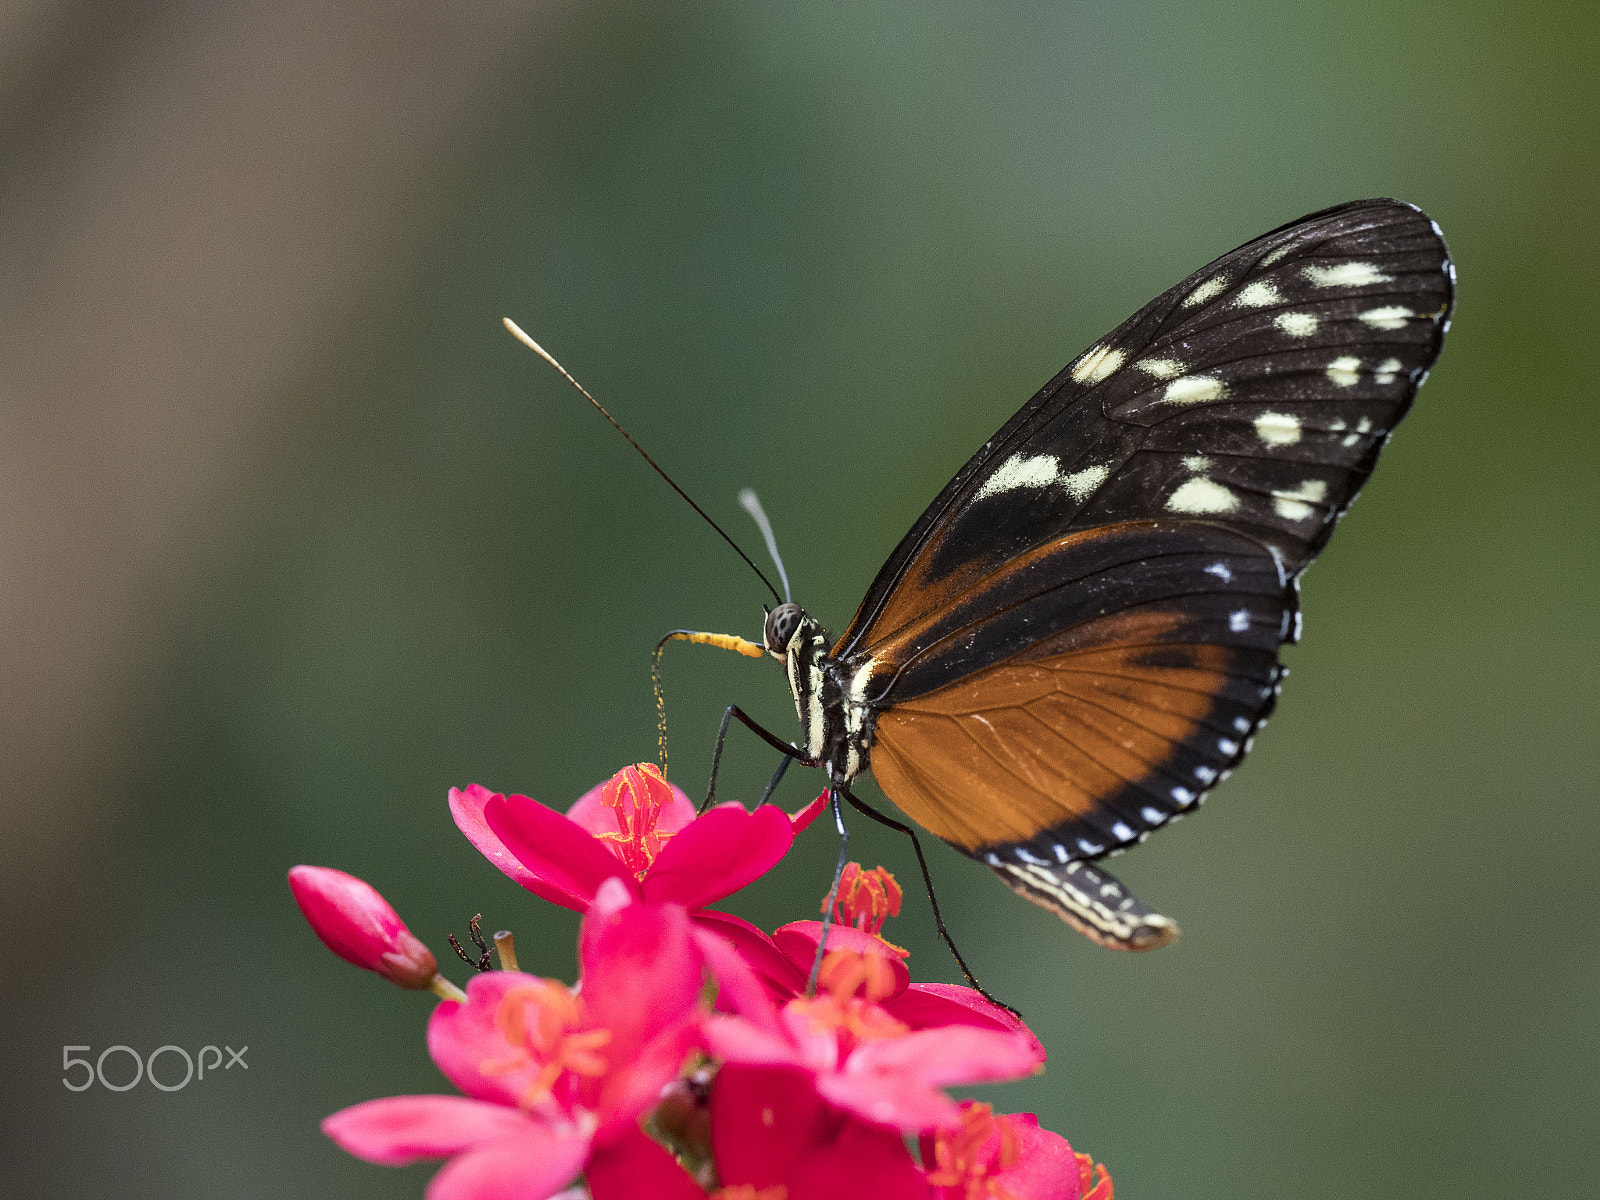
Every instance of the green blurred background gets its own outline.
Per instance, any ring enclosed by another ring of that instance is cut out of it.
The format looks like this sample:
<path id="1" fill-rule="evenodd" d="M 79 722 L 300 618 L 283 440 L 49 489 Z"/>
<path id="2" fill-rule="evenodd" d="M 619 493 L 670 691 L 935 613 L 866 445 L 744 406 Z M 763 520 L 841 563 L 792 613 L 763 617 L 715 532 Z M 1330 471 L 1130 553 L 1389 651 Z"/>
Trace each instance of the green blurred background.
<path id="1" fill-rule="evenodd" d="M 373 1095 L 443 1089 L 420 1037 L 430 1004 L 334 961 L 302 925 L 283 880 L 291 863 L 338 865 L 375 883 L 437 952 L 474 912 L 517 931 L 525 966 L 570 978 L 575 921 L 506 882 L 454 832 L 445 789 L 473 780 L 563 806 L 621 764 L 653 755 L 648 650 L 673 626 L 758 633 L 762 592 L 750 574 L 557 376 L 499 328 L 509 313 L 553 351 L 753 553 L 760 547 L 734 493 L 761 490 L 801 600 L 837 632 L 900 533 L 965 457 L 1061 364 L 1160 290 L 1221 252 L 1303 212 L 1373 194 L 1416 201 L 1444 226 L 1460 270 L 1459 313 L 1439 369 L 1304 591 L 1306 636 L 1272 729 L 1204 813 L 1117 863 L 1123 877 L 1185 930 L 1177 946 L 1138 958 L 1097 949 L 941 846 L 934 860 L 955 935 L 988 986 L 1024 1010 L 1052 1054 L 1044 1076 L 990 1093 L 1108 1162 L 1123 1198 L 1580 1195 L 1592 1184 L 1599 1069 L 1592 894 L 1600 820 L 1592 778 L 1596 492 L 1596 11 L 1591 4 L 306 3 L 260 6 L 19 2 L 0 21 L 0 580 L 6 792 L 0 887 L 13 981 L 1 1038 L 7 1194 L 72 1197 L 420 1196 L 430 1168 L 389 1171 L 346 1158 L 317 1132 L 321 1115 Z M 667 657 L 676 780 L 701 788 L 720 706 L 733 700 L 784 732 L 794 714 L 776 666 L 681 646 Z M 60 1047 L 248 1045 L 247 1064 L 175 1092 L 64 1089 Z M 769 927 L 813 910 L 835 845 L 820 825 L 781 868 L 728 906 Z M 916 894 L 891 930 L 922 979 L 955 979 Z M 773 756 L 735 735 L 725 794 L 753 798 Z M 907 848 L 856 821 L 861 857 L 915 879 Z M 781 797 L 793 809 L 820 785 L 795 771 Z"/>

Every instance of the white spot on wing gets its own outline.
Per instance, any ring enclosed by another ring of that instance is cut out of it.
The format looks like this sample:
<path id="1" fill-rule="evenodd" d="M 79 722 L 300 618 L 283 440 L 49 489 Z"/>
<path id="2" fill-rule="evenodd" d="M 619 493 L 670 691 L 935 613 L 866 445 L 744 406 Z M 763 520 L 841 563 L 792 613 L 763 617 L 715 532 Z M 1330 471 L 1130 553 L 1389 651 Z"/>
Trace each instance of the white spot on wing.
<path id="1" fill-rule="evenodd" d="M 1353 386 L 1359 379 L 1360 359 L 1352 356 L 1342 356 L 1332 361 L 1326 370 L 1326 374 L 1331 382 L 1340 387 Z"/>
<path id="2" fill-rule="evenodd" d="M 1226 487 L 1203 477 L 1196 476 L 1186 481 L 1176 489 L 1166 502 L 1166 507 L 1171 511 L 1195 514 L 1224 513 L 1233 511 L 1239 507 L 1239 498 Z"/>
<path id="3" fill-rule="evenodd" d="M 1352 261 L 1332 266 L 1308 265 L 1301 270 L 1303 274 L 1315 287 L 1357 287 L 1392 281 L 1391 277 L 1383 273 L 1371 262 Z"/>
<path id="4" fill-rule="evenodd" d="M 1238 292 L 1234 299 L 1234 305 L 1240 307 L 1263 307 L 1281 303 L 1283 298 L 1274 285 L 1268 281 L 1258 280 L 1247 285 Z"/>
<path id="5" fill-rule="evenodd" d="M 984 484 L 975 497 L 979 500 L 1021 487 L 1045 487 L 1056 481 L 1060 461 L 1053 455 L 1039 455 L 1028 457 L 1017 455 L 1004 462 Z"/>
<path id="6" fill-rule="evenodd" d="M 1241 716 L 1235 718 L 1233 722 L 1234 729 L 1241 734 L 1249 734 L 1251 727 L 1251 723 L 1248 718 Z"/>
<path id="7" fill-rule="evenodd" d="M 1216 576 L 1225 582 L 1230 582 L 1233 578 L 1233 574 L 1226 564 L 1219 561 L 1205 568 L 1205 572 Z"/>
<path id="8" fill-rule="evenodd" d="M 1302 432 L 1300 419 L 1294 415 L 1268 411 L 1259 415 L 1253 423 L 1257 434 L 1261 441 L 1270 446 L 1286 446 L 1295 444 L 1300 440 Z"/>
<path id="9" fill-rule="evenodd" d="M 1215 781 L 1217 774 L 1216 769 L 1206 765 L 1197 765 L 1194 769 L 1195 776 L 1204 784 L 1208 785 Z"/>
<path id="10" fill-rule="evenodd" d="M 1303 312 L 1286 312 L 1275 318 L 1274 325 L 1285 334 L 1295 337 L 1307 337 L 1314 333 L 1319 325 L 1319 320 L 1314 314 Z"/>
<path id="11" fill-rule="evenodd" d="M 1183 307 L 1192 307 L 1206 302 L 1222 292 L 1226 287 L 1228 282 L 1226 276 L 1220 274 L 1205 281 L 1195 288 L 1183 302 Z"/>
<path id="12" fill-rule="evenodd" d="M 1302 481 L 1297 488 L 1288 490 L 1274 490 L 1273 506 L 1278 515 L 1288 520 L 1300 521 L 1312 517 L 1316 511 L 1308 501 L 1323 502 L 1327 494 L 1327 482 L 1321 479 L 1308 479 Z"/>
<path id="13" fill-rule="evenodd" d="M 1375 329 L 1396 330 L 1404 327 L 1407 319 L 1416 315 L 1408 307 L 1392 305 L 1367 310 L 1359 314 L 1359 319 Z"/>
<path id="14" fill-rule="evenodd" d="M 1229 629 L 1234 632 L 1242 632 L 1247 631 L 1250 625 L 1250 614 L 1245 608 L 1231 613 L 1229 617 Z"/>
<path id="15" fill-rule="evenodd" d="M 1195 473 L 1203 473 L 1213 465 L 1211 459 L 1203 455 L 1190 455 L 1184 457 L 1181 461 L 1185 469 Z"/>
<path id="16" fill-rule="evenodd" d="M 1135 835 L 1131 827 L 1118 820 L 1112 827 L 1112 832 L 1119 840 L 1124 841 L 1132 840 Z"/>
<path id="17" fill-rule="evenodd" d="M 1096 383 L 1106 378 L 1120 367 L 1126 358 L 1125 353 L 1121 350 L 1103 346 L 1096 346 L 1086 353 L 1083 357 L 1072 369 L 1071 376 L 1076 382 L 1091 384 Z"/>
<path id="18" fill-rule="evenodd" d="M 1275 490 L 1273 495 L 1319 502 L 1324 502 L 1327 496 L 1328 488 L 1327 480 L 1319 479 L 1305 479 L 1295 488 L 1291 490 Z"/>
<path id="19" fill-rule="evenodd" d="M 1391 357 L 1385 360 L 1376 370 L 1374 381 L 1380 385 L 1392 384 L 1403 365 L 1400 359 Z"/>
<path id="20" fill-rule="evenodd" d="M 1269 266 L 1281 260 L 1295 247 L 1292 241 L 1284 244 L 1263 257 L 1258 265 L 1262 267 Z"/>
<path id="21" fill-rule="evenodd" d="M 1095 465 L 1060 477 L 1060 484 L 1074 500 L 1083 501 L 1104 483 L 1111 473 L 1109 467 L 1104 465 Z"/>
<path id="22" fill-rule="evenodd" d="M 1209 401 L 1221 398 L 1225 393 L 1225 386 L 1221 380 L 1208 376 L 1185 376 L 1176 379 L 1167 385 L 1162 397 L 1165 402 L 1185 404 Z"/>
<path id="23" fill-rule="evenodd" d="M 1152 806 L 1146 806 L 1141 809 L 1141 818 L 1150 824 L 1157 825 L 1161 824 L 1166 818 L 1166 814 Z"/>
<path id="24" fill-rule="evenodd" d="M 1217 744 L 1219 752 L 1226 756 L 1231 757 L 1237 754 L 1239 748 L 1237 743 L 1228 739 L 1219 739 Z"/>
<path id="25" fill-rule="evenodd" d="M 1184 364 L 1174 359 L 1166 358 L 1147 358 L 1134 363 L 1135 367 L 1159 379 L 1169 379 L 1180 375 L 1184 370 Z"/>

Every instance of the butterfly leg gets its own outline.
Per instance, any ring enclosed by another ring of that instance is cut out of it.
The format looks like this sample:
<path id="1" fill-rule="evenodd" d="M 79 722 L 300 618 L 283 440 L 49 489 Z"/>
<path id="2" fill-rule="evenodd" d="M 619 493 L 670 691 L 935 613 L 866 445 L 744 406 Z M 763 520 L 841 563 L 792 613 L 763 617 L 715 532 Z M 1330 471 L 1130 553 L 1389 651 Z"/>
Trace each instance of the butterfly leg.
<path id="1" fill-rule="evenodd" d="M 840 802 L 842 787 L 831 783 L 828 794 L 830 807 L 840 839 L 840 848 L 836 867 L 824 906 L 820 940 L 809 975 L 805 994 L 809 996 L 814 994 L 832 923 L 838 888 L 847 859 L 849 833 L 844 821 L 842 807 Z"/>
<path id="2" fill-rule="evenodd" d="M 732 720 L 736 718 L 744 725 L 785 756 L 786 761 L 792 759 L 810 767 L 821 766 L 820 760 L 810 759 L 793 746 L 783 741 L 763 728 L 735 705 L 728 705 L 721 721 L 714 749 L 712 766 L 707 795 L 697 811 L 703 812 L 713 804 L 717 776 L 725 740 Z M 762 803 L 770 795 L 782 773 L 781 768 L 763 794 Z"/>
<path id="3" fill-rule="evenodd" d="M 780 758 L 778 765 L 758 802 L 758 807 L 769 802 L 771 797 L 784 776 L 788 768 L 794 760 L 786 754 Z"/>
<path id="4" fill-rule="evenodd" d="M 884 815 L 858 798 L 846 788 L 844 794 L 852 807 L 880 824 L 903 833 L 911 839 L 929 899 L 938 932 L 972 988 L 986 999 L 1020 1018 L 1021 1014 L 1015 1009 L 996 999 L 979 984 L 957 948 L 943 921 L 928 866 L 916 832 L 908 826 Z"/>

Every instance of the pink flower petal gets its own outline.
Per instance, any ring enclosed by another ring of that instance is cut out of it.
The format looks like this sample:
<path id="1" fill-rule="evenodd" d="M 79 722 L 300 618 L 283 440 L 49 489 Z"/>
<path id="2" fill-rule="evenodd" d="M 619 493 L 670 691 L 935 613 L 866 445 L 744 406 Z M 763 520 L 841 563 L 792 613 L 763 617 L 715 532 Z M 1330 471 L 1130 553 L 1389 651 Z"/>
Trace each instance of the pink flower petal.
<path id="1" fill-rule="evenodd" d="M 585 1177 L 593 1200 L 704 1200 L 707 1194 L 679 1164 L 672 1154 L 650 1138 L 636 1124 L 632 1124 L 622 1135 L 604 1145 L 597 1145 L 587 1165 Z"/>
<path id="2" fill-rule="evenodd" d="M 899 995 L 909 985 L 909 971 L 902 957 L 877 936 L 835 922 L 829 927 L 828 951 L 842 949 L 881 955 L 890 961 L 894 975 L 894 995 Z M 783 926 L 774 932 L 773 941 L 808 978 L 821 937 L 821 921 L 798 921 Z"/>
<path id="3" fill-rule="evenodd" d="M 938 1089 L 908 1074 L 828 1073 L 817 1076 L 817 1092 L 832 1103 L 872 1123 L 892 1127 L 904 1133 L 919 1133 L 932 1128 L 960 1124 L 959 1106 Z"/>
<path id="4" fill-rule="evenodd" d="M 996 1114 L 996 1119 L 1007 1122 L 1018 1133 L 1021 1153 L 1017 1166 L 994 1176 L 994 1181 L 1019 1200 L 1078 1200 L 1081 1194 L 1079 1172 L 1075 1154 L 1067 1140 L 1054 1132 L 1040 1128 L 1035 1114 L 1026 1113 L 1006 1116 Z"/>
<path id="5" fill-rule="evenodd" d="M 644 896 L 654 901 L 675 901 L 689 908 L 699 908 L 734 893 L 770 870 L 787 852 L 794 839 L 789 817 L 773 805 L 764 805 L 751 814 L 735 802 L 716 806 L 677 833 L 661 850 L 644 879 Z"/>
<path id="6" fill-rule="evenodd" d="M 850 1075 L 899 1075 L 935 1086 L 1009 1081 L 1035 1072 L 1043 1063 L 1044 1055 L 1037 1042 L 1026 1035 L 958 1025 L 909 1033 L 902 1037 L 862 1043 L 850 1055 L 843 1069 Z"/>
<path id="7" fill-rule="evenodd" d="M 495 1024 L 495 1015 L 505 994 L 513 989 L 537 982 L 534 977 L 521 972 L 495 971 L 477 974 L 467 983 L 467 1003 L 448 1000 L 436 1005 L 427 1029 L 428 1050 L 438 1068 L 460 1091 L 478 1099 L 515 1106 L 537 1078 L 538 1068 L 532 1064 L 519 1070 L 502 1073 L 484 1067 L 506 1062 L 513 1051 Z"/>
<path id="8" fill-rule="evenodd" d="M 552 885 L 522 864 L 488 825 L 484 815 L 485 805 L 499 796 L 478 784 L 470 784 L 465 790 L 451 788 L 449 795 L 449 806 L 457 827 L 489 861 L 519 885 L 542 898 L 575 911 L 583 911 L 586 898 Z"/>
<path id="9" fill-rule="evenodd" d="M 691 919 L 697 926 L 714 933 L 734 949 L 754 972 L 774 1002 L 780 1004 L 800 994 L 806 983 L 806 974 L 777 945 L 773 939 L 751 923 L 733 915 L 710 909 L 701 909 L 691 914 Z"/>
<path id="10" fill-rule="evenodd" d="M 710 1104 L 713 1151 L 719 1175 L 725 1186 L 749 1185 L 759 1189 L 782 1183 L 797 1158 L 832 1138 L 840 1117 L 818 1096 L 808 1073 L 790 1068 L 753 1067 L 731 1062 L 723 1064 L 713 1085 Z"/>
<path id="11" fill-rule="evenodd" d="M 790 818 L 794 833 L 797 834 L 809 827 L 813 822 L 825 809 L 827 800 L 827 792 L 824 791 L 814 800 L 793 814 Z"/>
<path id="12" fill-rule="evenodd" d="M 582 1092 L 604 1121 L 631 1120 L 659 1094 L 659 1089 L 675 1075 L 693 1041 L 703 977 L 702 956 L 692 943 L 687 915 L 680 906 L 637 903 L 605 914 L 590 912 L 581 934 L 584 1028 L 609 1030 L 611 1036 L 605 1050 L 609 1070 L 603 1078 L 585 1081 Z"/>
<path id="13" fill-rule="evenodd" d="M 869 1126 L 857 1121 L 846 1121 L 829 1144 L 797 1161 L 787 1178 L 787 1200 L 836 1200 L 840 1197 L 869 1197 L 873 1200 L 928 1200 L 928 1187 L 921 1171 L 915 1166 L 901 1137 L 891 1130 Z"/>
<path id="14" fill-rule="evenodd" d="M 713 1055 L 733 1063 L 772 1066 L 804 1066 L 804 1061 L 799 1050 L 784 1032 L 763 1028 L 739 1017 L 713 1014 L 703 1022 L 703 1033 L 708 1047 Z"/>
<path id="15" fill-rule="evenodd" d="M 436 1095 L 403 1095 L 372 1100 L 338 1111 L 323 1120 L 322 1131 L 351 1155 L 382 1165 L 404 1165 L 420 1159 L 446 1157 L 481 1144 L 532 1132 L 535 1124 L 527 1115 L 513 1108 L 458 1096 Z"/>
<path id="16" fill-rule="evenodd" d="M 585 1027 L 610 1029 L 609 1055 L 626 1055 L 694 1012 L 703 980 L 701 957 L 692 944 L 687 913 L 679 906 L 636 903 L 618 911 L 601 921 L 586 920 L 582 972 Z"/>
<path id="17" fill-rule="evenodd" d="M 1009 1011 L 985 999 L 971 987 L 933 983 L 913 983 L 901 994 L 885 1002 L 883 1006 L 893 1015 L 913 1029 L 931 1028 L 957 1024 L 963 1024 L 1025 1035 L 1033 1042 L 1041 1062 L 1044 1057 L 1043 1047 L 1022 1020 Z"/>
<path id="18" fill-rule="evenodd" d="M 987 1176 L 985 1182 L 1017 1200 L 1081 1200 L 1080 1169 L 1073 1151 L 1065 1139 L 1054 1133 L 1040 1128 L 1036 1116 L 1030 1113 L 1006 1115 L 996 1113 L 993 1120 L 1009 1125 L 1018 1138 L 1020 1156 L 1016 1167 Z M 999 1137 L 997 1131 L 991 1133 L 978 1154 L 977 1162 L 991 1165 L 999 1147 Z M 925 1164 L 936 1161 L 936 1139 L 931 1133 L 921 1137 L 920 1151 Z M 933 1193 L 941 1200 L 964 1200 L 965 1188 L 939 1187 Z"/>
<path id="19" fill-rule="evenodd" d="M 549 886 L 575 899 L 563 905 L 582 911 L 603 881 L 619 874 L 619 861 L 605 846 L 572 821 L 524 796 L 492 797 L 483 810 L 487 824 L 525 868 Z"/>
<path id="20" fill-rule="evenodd" d="M 426 1192 L 426 1200 L 546 1200 L 581 1173 L 590 1147 L 586 1137 L 562 1137 L 543 1129 L 534 1133 L 493 1142 L 453 1158 L 433 1179 Z"/>
<path id="21" fill-rule="evenodd" d="M 609 779 L 594 786 L 569 808 L 566 815 L 592 835 L 621 832 L 616 815 L 616 810 L 601 803 L 601 795 Z M 677 785 L 669 784 L 672 794 L 672 800 L 663 806 L 656 820 L 655 829 L 661 834 L 675 834 L 696 818 L 696 806 Z"/>
<path id="22" fill-rule="evenodd" d="M 742 1015 L 758 1024 L 776 1028 L 776 1012 L 765 985 L 730 942 L 723 937 L 715 925 L 708 928 L 699 923 L 697 914 L 691 914 L 691 936 L 718 985 L 717 1005 L 720 1009 Z"/>

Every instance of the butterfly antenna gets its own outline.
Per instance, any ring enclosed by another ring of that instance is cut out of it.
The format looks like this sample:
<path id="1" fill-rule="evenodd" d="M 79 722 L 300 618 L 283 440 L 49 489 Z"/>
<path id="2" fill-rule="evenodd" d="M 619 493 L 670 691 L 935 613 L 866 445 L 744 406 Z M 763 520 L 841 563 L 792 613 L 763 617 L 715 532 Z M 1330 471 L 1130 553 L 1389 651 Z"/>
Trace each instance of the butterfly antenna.
<path id="1" fill-rule="evenodd" d="M 550 364 L 590 402 L 593 406 L 629 443 L 645 460 L 735 551 L 758 576 L 776 599 L 780 599 L 778 591 L 756 565 L 722 528 L 668 475 L 628 432 L 565 368 L 509 318 L 503 318 L 504 325 L 511 334 Z"/>
<path id="2" fill-rule="evenodd" d="M 754 489 L 746 488 L 741 490 L 738 496 L 739 501 L 756 522 L 761 532 L 767 549 L 775 565 L 783 585 L 784 599 L 785 604 L 791 602 L 792 596 L 789 582 L 783 562 L 779 554 L 771 524 Z"/>

